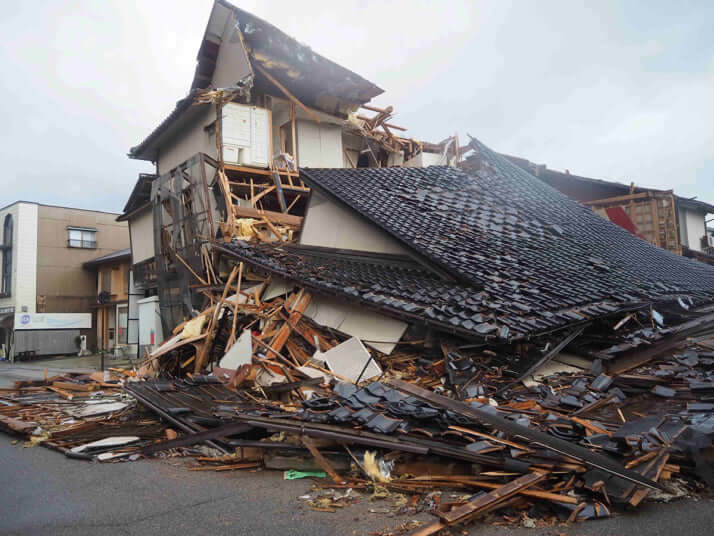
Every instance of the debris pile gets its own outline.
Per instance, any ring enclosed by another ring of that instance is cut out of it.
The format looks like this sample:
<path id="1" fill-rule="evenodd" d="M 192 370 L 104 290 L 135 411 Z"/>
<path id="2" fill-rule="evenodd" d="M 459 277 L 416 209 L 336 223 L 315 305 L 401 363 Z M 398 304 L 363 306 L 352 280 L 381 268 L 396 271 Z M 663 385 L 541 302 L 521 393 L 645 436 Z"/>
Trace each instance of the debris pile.
<path id="1" fill-rule="evenodd" d="M 247 277 L 255 288 L 239 296 L 214 295 L 214 304 L 176 330 L 176 336 L 147 359 L 147 367 L 158 379 L 126 384 L 127 391 L 185 435 L 143 448 L 145 455 L 204 442 L 220 452 L 217 457 L 200 459 L 223 470 L 256 468 L 256 456 L 271 469 L 323 469 L 333 486 L 384 488 L 391 492 L 422 496 L 438 490 L 458 490 L 475 494 L 462 504 L 434 504 L 431 510 L 441 518 L 435 528 L 462 522 L 488 512 L 500 511 L 502 519 L 518 519 L 525 510 L 532 519 L 578 520 L 608 516 L 613 506 L 640 503 L 653 489 L 660 493 L 670 479 L 685 478 L 691 490 L 711 479 L 704 461 L 711 452 L 714 433 L 714 404 L 706 402 L 714 392 L 714 327 L 709 319 L 707 336 L 680 340 L 678 349 L 619 374 L 607 372 L 608 363 L 561 354 L 562 346 L 538 370 L 514 370 L 507 359 L 485 346 L 473 348 L 451 335 L 430 341 L 411 339 L 408 332 L 389 354 L 369 346 L 369 342 L 327 328 L 313 321 L 312 295 L 304 289 L 263 280 L 240 264 L 227 278 Z M 619 333 L 627 316 L 612 322 L 618 331 L 609 339 L 600 332 L 600 347 L 628 337 Z M 314 456 L 313 466 L 302 466 L 301 450 Z M 198 371 L 212 369 L 211 375 L 194 375 L 195 360 L 201 358 Z M 631 312 L 632 333 L 642 329 Z M 195 325 L 204 326 L 200 335 L 192 334 Z"/>
<path id="2" fill-rule="evenodd" d="M 157 260 L 162 317 L 171 327 L 166 342 L 146 356 L 139 369 L 121 378 L 122 395 L 107 392 L 113 386 L 79 377 L 49 380 L 3 393 L 2 413 L 24 434 L 48 433 L 43 442 L 102 459 L 157 455 L 191 455 L 194 470 L 230 471 L 263 468 L 286 471 L 286 478 L 324 473 L 323 486 L 337 493 L 310 495 L 308 507 L 326 512 L 353 502 L 352 489 L 378 497 L 393 496 L 400 512 L 431 511 L 439 520 L 414 532 L 425 535 L 484 516 L 497 523 L 548 524 L 606 517 L 616 508 L 639 505 L 647 496 L 688 493 L 714 484 L 711 466 L 714 432 L 714 272 L 708 267 L 656 249 L 569 201 L 473 140 L 469 148 L 479 155 L 471 175 L 449 167 L 301 170 L 298 177 L 265 174 L 264 182 L 240 182 L 225 175 L 226 166 L 201 157 L 175 177 L 159 178 L 154 186 L 157 233 L 166 238 Z M 290 204 L 308 205 L 310 188 L 319 189 L 323 202 L 352 209 L 391 253 L 321 247 L 300 242 L 309 216 L 288 215 Z M 103 415 L 72 415 L 78 401 L 62 399 L 68 381 L 90 398 L 96 387 L 128 407 Z M 214 207 L 204 172 L 210 163 L 217 178 L 210 191 L 224 199 L 222 216 L 197 206 Z M 170 288 L 169 268 L 183 273 L 182 287 Z M 195 186 L 192 204 L 178 202 L 185 185 Z M 369 128 L 384 126 L 389 114 L 385 109 Z M 141 416 L 124 397 L 128 396 L 153 417 Z"/>
<path id="3" fill-rule="evenodd" d="M 131 376 L 131 371 L 111 369 L 105 373 L 99 372 L 91 374 L 69 373 L 40 380 L 16 381 L 12 388 L 0 388 L 0 430 L 25 437 L 27 441 L 26 446 L 42 445 L 59 451 L 72 458 L 89 460 L 112 461 L 123 459 L 139 459 L 141 447 L 165 437 L 165 427 L 155 416 L 140 411 L 134 398 L 122 391 L 122 380 Z"/>

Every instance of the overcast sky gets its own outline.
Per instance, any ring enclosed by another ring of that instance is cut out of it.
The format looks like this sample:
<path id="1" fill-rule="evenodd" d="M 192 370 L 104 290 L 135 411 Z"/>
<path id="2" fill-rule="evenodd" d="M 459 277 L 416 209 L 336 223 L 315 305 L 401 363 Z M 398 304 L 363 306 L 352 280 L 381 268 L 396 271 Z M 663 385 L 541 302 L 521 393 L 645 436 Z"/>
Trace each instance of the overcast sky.
<path id="1" fill-rule="evenodd" d="M 679 195 L 714 201 L 714 2 L 675 2 L 469 1 L 465 2 L 271 1 L 236 1 L 237 5 L 269 21 L 318 52 L 369 79 L 386 91 L 374 104 L 395 106 L 393 123 L 408 127 L 408 136 L 436 142 L 456 132 L 464 139 L 469 132 L 494 149 L 577 174 L 659 188 L 674 188 Z M 211 10 L 212 1 L 54 1 L 4 3 L 0 27 L 0 154 L 1 158 L 0 207 L 18 199 L 120 212 L 140 171 L 152 171 L 151 164 L 129 160 L 125 154 L 151 131 L 188 91 L 200 42 Z"/>

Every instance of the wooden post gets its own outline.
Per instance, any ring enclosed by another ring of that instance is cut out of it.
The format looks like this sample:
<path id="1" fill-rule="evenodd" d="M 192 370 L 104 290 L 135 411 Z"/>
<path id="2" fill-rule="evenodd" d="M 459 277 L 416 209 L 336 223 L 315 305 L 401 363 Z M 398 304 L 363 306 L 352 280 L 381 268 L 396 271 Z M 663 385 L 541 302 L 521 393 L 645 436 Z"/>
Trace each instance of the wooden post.
<path id="1" fill-rule="evenodd" d="M 208 358 L 208 354 L 211 348 L 217 332 L 217 322 L 228 292 L 235 277 L 238 271 L 237 265 L 233 269 L 225 286 L 220 300 L 217 304 L 211 316 L 206 332 L 206 337 L 200 349 L 197 353 L 194 365 L 194 373 L 198 374 Z"/>
<path id="2" fill-rule="evenodd" d="M 295 163 L 296 168 L 298 168 L 298 161 L 296 143 L 295 107 L 294 103 L 291 102 L 290 107 L 290 119 L 291 127 L 292 149 L 292 156 Z"/>

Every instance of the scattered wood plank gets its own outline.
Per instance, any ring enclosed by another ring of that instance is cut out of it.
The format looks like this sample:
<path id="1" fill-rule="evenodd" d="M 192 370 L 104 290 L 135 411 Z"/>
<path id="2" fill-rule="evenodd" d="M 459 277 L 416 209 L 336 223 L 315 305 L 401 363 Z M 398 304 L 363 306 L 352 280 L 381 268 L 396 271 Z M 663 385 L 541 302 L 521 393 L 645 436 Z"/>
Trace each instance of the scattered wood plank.
<path id="1" fill-rule="evenodd" d="M 547 474 L 534 472 L 522 476 L 490 492 L 476 498 L 461 506 L 455 508 L 450 512 L 439 514 L 442 519 L 449 525 L 462 522 L 478 514 L 483 510 L 489 507 L 504 501 L 523 490 L 543 480 Z"/>
<path id="2" fill-rule="evenodd" d="M 330 463 L 319 451 L 312 440 L 312 439 L 307 436 L 302 436 L 301 441 L 310 452 L 318 463 L 332 479 L 334 483 L 339 485 L 344 483 L 344 479 L 338 475 Z"/>

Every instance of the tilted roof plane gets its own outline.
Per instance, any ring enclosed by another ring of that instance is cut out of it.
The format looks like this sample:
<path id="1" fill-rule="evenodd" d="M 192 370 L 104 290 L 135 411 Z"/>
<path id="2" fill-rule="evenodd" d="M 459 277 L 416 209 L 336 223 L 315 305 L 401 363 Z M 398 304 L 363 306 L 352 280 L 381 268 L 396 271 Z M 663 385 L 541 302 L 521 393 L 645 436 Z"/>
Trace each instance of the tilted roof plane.
<path id="1" fill-rule="evenodd" d="M 406 246 L 415 255 L 409 272 L 385 262 L 345 253 L 339 259 L 324 252 L 309 252 L 299 248 L 229 247 L 238 256 L 289 278 L 387 310 L 407 312 L 434 323 L 476 336 L 500 334 L 502 338 L 516 339 L 557 329 L 643 304 L 682 298 L 698 303 L 710 302 L 714 297 L 714 268 L 650 245 L 559 192 L 475 140 L 474 146 L 481 156 L 481 167 L 470 175 L 451 167 L 403 168 L 301 169 L 301 178 L 311 186 L 376 224 Z"/>

